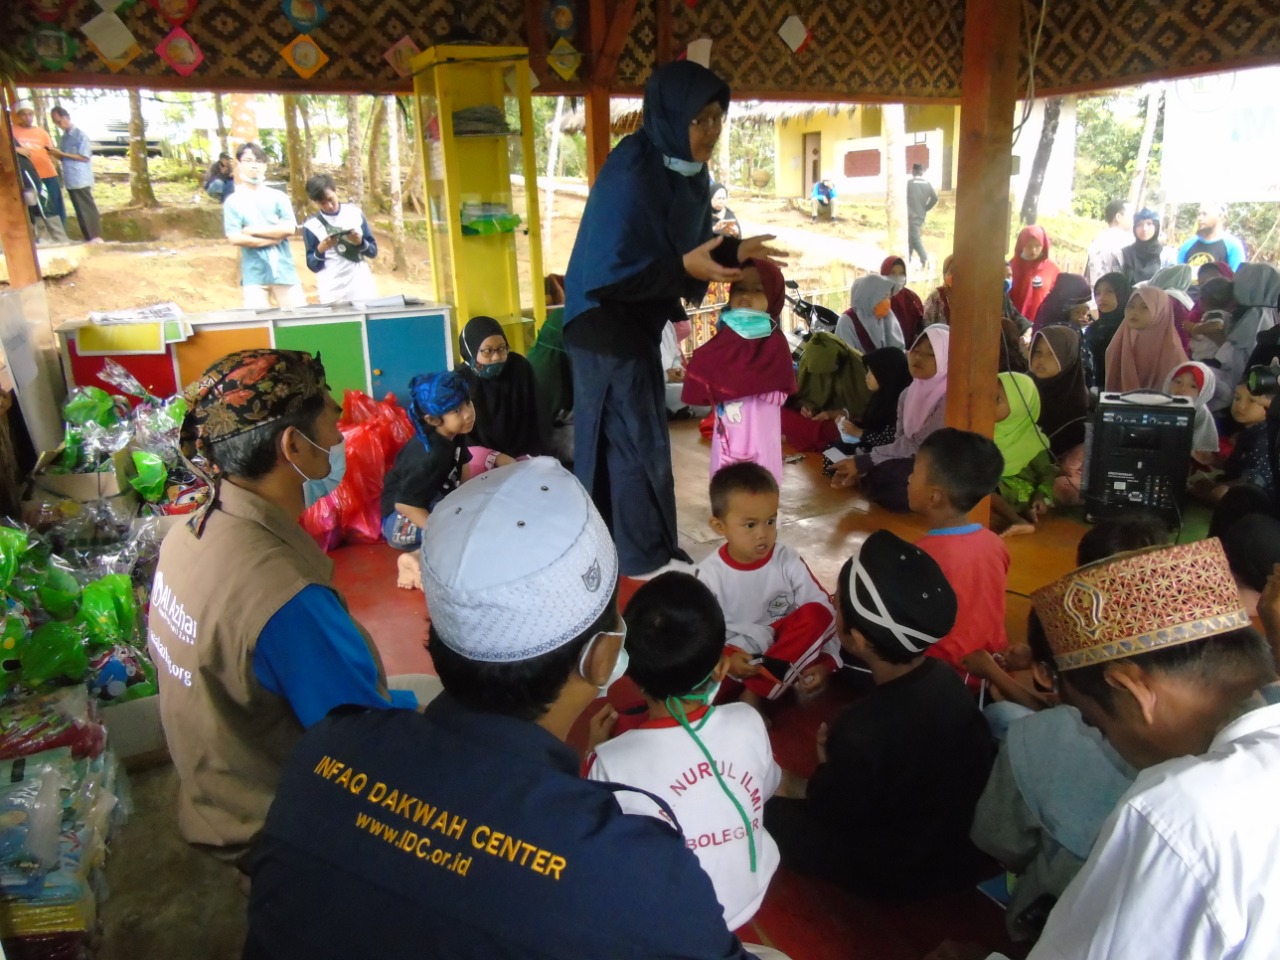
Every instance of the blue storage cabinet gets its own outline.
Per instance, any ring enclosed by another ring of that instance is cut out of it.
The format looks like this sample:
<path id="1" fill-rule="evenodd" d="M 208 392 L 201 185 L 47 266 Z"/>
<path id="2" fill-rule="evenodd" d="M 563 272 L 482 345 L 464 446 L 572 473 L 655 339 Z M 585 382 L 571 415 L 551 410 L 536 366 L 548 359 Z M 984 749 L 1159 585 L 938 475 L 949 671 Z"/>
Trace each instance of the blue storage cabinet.
<path id="1" fill-rule="evenodd" d="M 379 401 L 388 393 L 393 393 L 398 402 L 407 409 L 409 404 L 408 384 L 415 375 L 452 369 L 455 362 L 455 353 L 451 335 L 450 308 L 443 305 L 429 304 L 416 307 L 371 310 L 366 315 L 365 330 L 372 397 Z"/>

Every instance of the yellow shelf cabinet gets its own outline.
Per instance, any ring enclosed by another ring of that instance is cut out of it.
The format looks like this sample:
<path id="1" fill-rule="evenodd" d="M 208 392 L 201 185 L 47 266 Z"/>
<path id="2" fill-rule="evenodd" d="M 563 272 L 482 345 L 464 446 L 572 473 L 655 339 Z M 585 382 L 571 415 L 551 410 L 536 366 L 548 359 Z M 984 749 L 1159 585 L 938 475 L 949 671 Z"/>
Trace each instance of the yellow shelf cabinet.
<path id="1" fill-rule="evenodd" d="M 454 338 L 472 317 L 488 314 L 502 323 L 513 350 L 526 351 L 546 316 L 528 52 L 526 48 L 438 44 L 412 59 L 417 126 L 426 177 L 430 249 L 436 300 L 454 305 Z M 478 109 L 506 121 L 489 132 L 456 132 L 455 116 L 458 111 Z M 505 210 L 521 219 L 514 228 L 510 219 L 497 216 L 464 226 L 463 205 L 473 214 Z"/>

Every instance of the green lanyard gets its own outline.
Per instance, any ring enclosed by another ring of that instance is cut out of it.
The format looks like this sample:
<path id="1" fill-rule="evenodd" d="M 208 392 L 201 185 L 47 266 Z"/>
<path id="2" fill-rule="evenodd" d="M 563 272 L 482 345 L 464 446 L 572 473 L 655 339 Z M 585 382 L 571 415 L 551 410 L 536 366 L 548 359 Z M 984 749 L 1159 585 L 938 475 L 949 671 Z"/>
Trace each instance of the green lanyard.
<path id="1" fill-rule="evenodd" d="M 668 697 L 665 706 L 678 723 L 692 738 L 706 759 L 721 789 L 734 806 L 742 820 L 748 841 L 750 866 L 751 872 L 757 872 L 757 857 L 754 833 L 749 816 L 738 799 L 724 781 L 710 752 L 697 734 L 705 725 L 715 708 L 709 704 L 713 692 L 709 688 L 704 694 L 684 697 Z M 685 699 L 702 703 L 708 706 L 707 711 L 695 727 L 691 725 L 683 704 Z M 694 689 L 705 686 L 710 680 L 710 673 L 707 678 L 696 685 Z"/>

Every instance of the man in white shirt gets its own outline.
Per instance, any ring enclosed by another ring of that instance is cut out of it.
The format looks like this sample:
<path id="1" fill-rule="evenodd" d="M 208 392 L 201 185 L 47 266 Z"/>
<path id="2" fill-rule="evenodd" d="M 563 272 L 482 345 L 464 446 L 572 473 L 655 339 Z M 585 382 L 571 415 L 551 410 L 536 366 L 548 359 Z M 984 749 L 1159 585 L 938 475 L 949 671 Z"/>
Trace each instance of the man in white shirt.
<path id="1" fill-rule="evenodd" d="M 1280 820 L 1275 811 L 1280 789 L 1280 702 L 1275 702 L 1275 665 L 1270 649 L 1250 625 L 1218 539 L 1139 551 L 1088 566 L 1035 593 L 1033 601 L 1055 655 L 1063 695 L 1141 773 L 1107 822 L 1087 862 L 1053 910 L 1030 960 L 1130 960 L 1156 957 L 1183 960 L 1258 960 L 1280 956 Z M 932 954 L 934 960 L 954 960 L 983 954 L 949 944 Z"/>
<path id="2" fill-rule="evenodd" d="M 1085 274 L 1091 289 L 1104 274 L 1122 271 L 1122 249 L 1133 242 L 1132 229 L 1128 201 L 1123 199 L 1114 199 L 1107 204 L 1103 215 L 1108 227 L 1095 239 L 1088 249 Z"/>

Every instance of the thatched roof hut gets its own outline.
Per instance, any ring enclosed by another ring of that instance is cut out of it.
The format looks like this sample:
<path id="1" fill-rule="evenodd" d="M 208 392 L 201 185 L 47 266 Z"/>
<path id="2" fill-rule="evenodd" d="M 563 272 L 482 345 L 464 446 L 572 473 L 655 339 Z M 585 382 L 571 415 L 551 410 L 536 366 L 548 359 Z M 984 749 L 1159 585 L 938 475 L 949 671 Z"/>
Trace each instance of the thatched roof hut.
<path id="1" fill-rule="evenodd" d="M 641 126 L 643 101 L 638 98 L 615 98 L 610 99 L 611 130 L 614 135 L 622 136 L 636 131 Z M 585 109 L 581 106 L 562 117 L 560 126 L 563 133 L 579 133 L 585 131 Z"/>
<path id="2" fill-rule="evenodd" d="M 734 122 L 755 123 L 787 122 L 793 120 L 808 120 L 817 115 L 824 114 L 835 116 L 846 114 L 851 118 L 859 105 L 846 102 L 821 102 L 781 100 L 735 102 L 731 107 L 731 118 Z M 610 101 L 611 131 L 616 136 L 626 135 L 640 128 L 643 118 L 643 103 L 642 99 L 614 97 Z M 585 130 L 585 110 L 580 107 L 562 117 L 560 130 L 564 133 L 579 133 Z"/>

